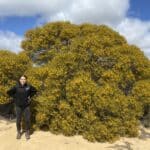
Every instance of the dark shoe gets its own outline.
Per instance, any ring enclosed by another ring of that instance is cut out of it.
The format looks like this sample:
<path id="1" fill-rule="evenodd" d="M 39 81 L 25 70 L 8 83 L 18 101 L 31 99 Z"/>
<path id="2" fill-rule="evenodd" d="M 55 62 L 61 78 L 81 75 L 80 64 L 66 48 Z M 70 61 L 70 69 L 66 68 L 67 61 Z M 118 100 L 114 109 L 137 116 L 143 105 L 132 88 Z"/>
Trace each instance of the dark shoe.
<path id="1" fill-rule="evenodd" d="M 21 139 L 21 132 L 17 132 L 16 140 L 17 139 Z"/>
<path id="2" fill-rule="evenodd" d="M 26 139 L 30 139 L 30 133 L 28 129 L 25 133 L 25 135 Z"/>

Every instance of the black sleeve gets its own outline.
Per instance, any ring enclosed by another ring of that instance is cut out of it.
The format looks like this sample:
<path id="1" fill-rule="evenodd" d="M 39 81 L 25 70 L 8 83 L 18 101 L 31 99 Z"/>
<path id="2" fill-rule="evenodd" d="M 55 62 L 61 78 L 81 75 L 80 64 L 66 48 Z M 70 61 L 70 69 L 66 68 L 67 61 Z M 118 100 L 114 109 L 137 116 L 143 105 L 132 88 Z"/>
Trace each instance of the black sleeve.
<path id="1" fill-rule="evenodd" d="M 7 92 L 8 95 L 12 97 L 13 97 L 16 92 L 16 86 L 14 86 L 10 88 Z"/>
<path id="2" fill-rule="evenodd" d="M 37 92 L 37 90 L 34 86 L 30 85 L 30 97 L 34 96 Z"/>

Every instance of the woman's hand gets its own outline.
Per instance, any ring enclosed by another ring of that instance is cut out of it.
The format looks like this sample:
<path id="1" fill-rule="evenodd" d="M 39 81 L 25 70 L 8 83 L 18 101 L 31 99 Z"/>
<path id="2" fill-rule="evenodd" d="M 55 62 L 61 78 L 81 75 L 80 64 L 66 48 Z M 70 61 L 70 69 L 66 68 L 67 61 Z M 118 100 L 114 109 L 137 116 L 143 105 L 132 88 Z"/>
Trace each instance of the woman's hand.
<path id="1" fill-rule="evenodd" d="M 28 97 L 28 103 L 32 102 L 31 101 L 31 97 L 29 95 Z"/>

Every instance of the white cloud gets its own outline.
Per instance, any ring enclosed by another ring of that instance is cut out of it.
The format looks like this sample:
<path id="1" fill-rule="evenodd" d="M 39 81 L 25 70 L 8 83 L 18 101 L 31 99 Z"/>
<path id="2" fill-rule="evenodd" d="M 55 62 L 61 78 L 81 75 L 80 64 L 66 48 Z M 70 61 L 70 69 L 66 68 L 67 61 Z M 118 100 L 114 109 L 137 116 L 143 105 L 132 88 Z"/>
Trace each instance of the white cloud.
<path id="1" fill-rule="evenodd" d="M 22 40 L 22 37 L 19 36 L 12 32 L 8 31 L 0 31 L 0 49 L 3 49 L 10 50 L 17 53 L 17 52 L 21 51 L 20 44 Z"/>
<path id="2" fill-rule="evenodd" d="M 116 28 L 120 33 L 121 34 L 125 36 L 130 44 L 134 44 L 140 47 L 149 58 L 150 58 L 150 21 L 148 22 L 140 21 L 139 19 L 129 18 L 125 18 Z"/>
<path id="3" fill-rule="evenodd" d="M 109 2 L 105 0 L 53 0 L 32 0 L 28 1 L 16 0 L 0 0 L 0 15 L 1 17 L 12 16 L 31 16 L 40 15 L 42 19 L 45 19 L 49 21 L 60 20 L 71 20 L 72 22 L 79 23 L 85 22 L 100 23 L 115 23 L 119 21 L 125 16 L 127 11 L 129 7 L 129 0 L 122 0 L 124 1 L 118 0 L 109 0 Z"/>
<path id="4" fill-rule="evenodd" d="M 121 21 L 125 16 L 129 7 L 129 5 L 128 0 L 121 1 L 119 0 L 109 0 L 109 3 L 108 1 L 100 0 L 72 0 L 70 7 L 69 6 L 67 10 L 65 7 L 65 9 L 53 15 L 50 19 L 51 20 L 61 20 L 59 19 L 66 20 L 70 20 L 75 23 L 77 23 L 90 22 L 100 24 L 98 23 L 115 24 Z"/>
<path id="5" fill-rule="evenodd" d="M 1 17 L 12 16 L 32 16 L 39 15 L 44 16 L 51 15 L 58 12 L 60 10 L 64 8 L 70 2 L 67 0 L 60 0 L 62 1 L 56 0 L 32 0 L 28 1 L 18 0 L 0 0 L 0 15 Z"/>

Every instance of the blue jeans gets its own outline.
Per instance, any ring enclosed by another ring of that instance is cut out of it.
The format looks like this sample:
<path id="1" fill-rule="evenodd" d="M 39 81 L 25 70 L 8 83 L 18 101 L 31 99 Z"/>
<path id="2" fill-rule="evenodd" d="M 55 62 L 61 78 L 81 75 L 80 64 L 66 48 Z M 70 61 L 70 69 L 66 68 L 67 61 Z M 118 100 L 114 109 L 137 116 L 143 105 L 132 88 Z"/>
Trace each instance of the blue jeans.
<path id="1" fill-rule="evenodd" d="M 24 114 L 25 123 L 25 127 L 26 131 L 30 129 L 30 115 L 31 115 L 30 111 L 30 107 L 29 106 L 23 107 L 16 106 L 15 109 L 16 107 L 16 123 L 17 131 L 20 132 L 21 130 L 21 122 L 23 114 Z"/>

